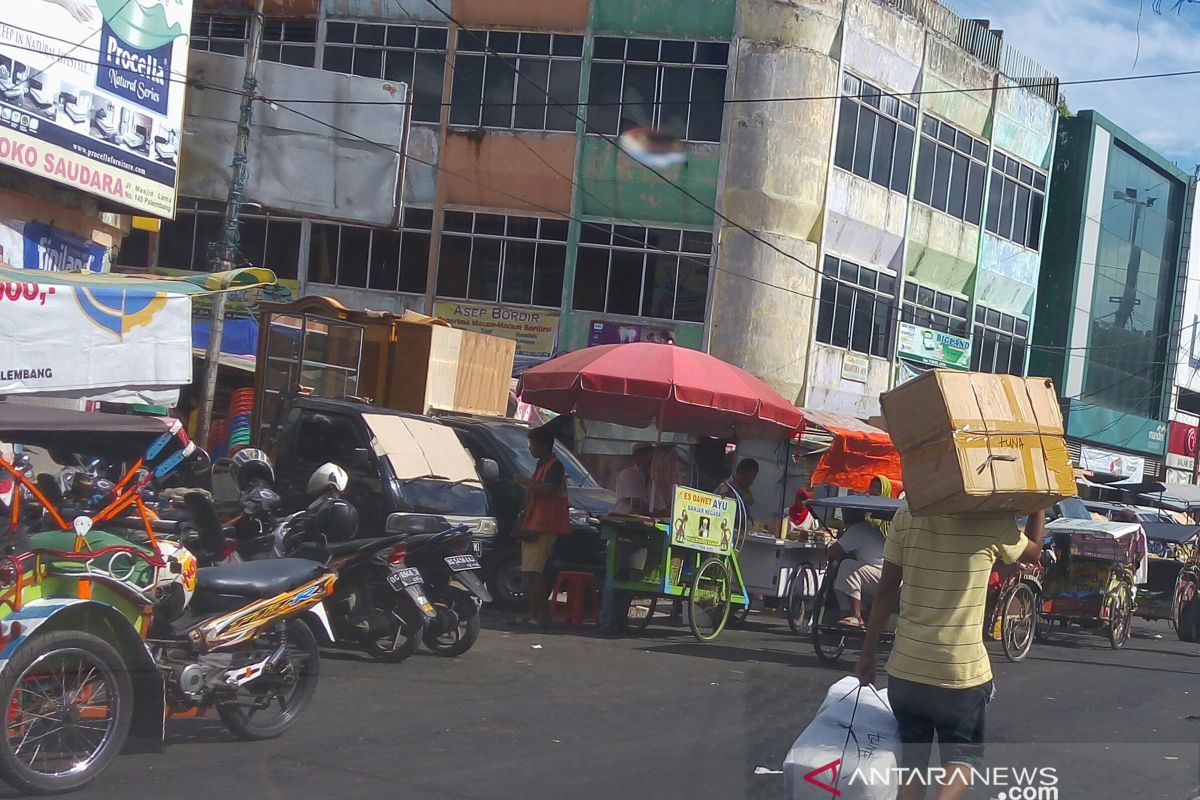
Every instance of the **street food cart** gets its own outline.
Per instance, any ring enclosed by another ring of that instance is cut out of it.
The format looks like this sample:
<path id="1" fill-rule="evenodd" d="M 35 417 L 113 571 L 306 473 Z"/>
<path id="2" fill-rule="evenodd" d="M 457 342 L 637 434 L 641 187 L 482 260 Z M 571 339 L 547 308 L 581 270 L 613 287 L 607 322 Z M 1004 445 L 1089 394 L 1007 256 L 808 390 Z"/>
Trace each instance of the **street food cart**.
<path id="1" fill-rule="evenodd" d="M 802 412 L 760 380 L 707 354 L 671 345 L 634 343 L 598 346 L 567 354 L 524 371 L 519 391 L 523 402 L 560 413 L 572 413 L 580 418 L 635 427 L 655 426 L 659 431 L 723 437 L 748 433 L 787 436 L 803 423 Z M 658 598 L 684 599 L 693 634 L 703 642 L 716 638 L 726 625 L 731 608 L 746 609 L 751 591 L 739 562 L 739 553 L 746 539 L 747 511 L 739 497 L 724 498 L 684 486 L 675 486 L 670 518 L 611 516 L 601 519 L 601 533 L 608 543 L 604 609 L 612 624 L 640 629 L 651 621 Z"/>

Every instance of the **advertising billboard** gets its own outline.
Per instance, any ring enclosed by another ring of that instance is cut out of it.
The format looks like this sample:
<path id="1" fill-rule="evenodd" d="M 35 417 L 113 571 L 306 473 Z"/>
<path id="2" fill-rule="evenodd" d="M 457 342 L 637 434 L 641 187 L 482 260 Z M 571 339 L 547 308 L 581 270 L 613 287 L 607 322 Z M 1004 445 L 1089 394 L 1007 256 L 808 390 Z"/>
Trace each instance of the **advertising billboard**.
<path id="1" fill-rule="evenodd" d="M 0 164 L 24 170 L 144 213 L 165 217 L 174 217 L 192 0 L 24 0 L 0 3 Z"/>

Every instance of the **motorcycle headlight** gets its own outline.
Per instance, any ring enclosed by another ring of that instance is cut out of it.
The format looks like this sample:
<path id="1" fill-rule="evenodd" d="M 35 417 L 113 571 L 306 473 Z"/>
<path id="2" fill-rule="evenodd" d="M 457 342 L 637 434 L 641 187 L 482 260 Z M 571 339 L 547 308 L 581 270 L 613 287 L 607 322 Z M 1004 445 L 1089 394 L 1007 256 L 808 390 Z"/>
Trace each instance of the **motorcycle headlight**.
<path id="1" fill-rule="evenodd" d="M 586 527 L 589 523 L 589 513 L 585 510 L 572 507 L 569 510 L 571 524 L 574 526 Z"/>
<path id="2" fill-rule="evenodd" d="M 493 538 L 497 533 L 497 521 L 493 518 L 483 518 L 477 525 L 473 532 L 475 537 Z"/>

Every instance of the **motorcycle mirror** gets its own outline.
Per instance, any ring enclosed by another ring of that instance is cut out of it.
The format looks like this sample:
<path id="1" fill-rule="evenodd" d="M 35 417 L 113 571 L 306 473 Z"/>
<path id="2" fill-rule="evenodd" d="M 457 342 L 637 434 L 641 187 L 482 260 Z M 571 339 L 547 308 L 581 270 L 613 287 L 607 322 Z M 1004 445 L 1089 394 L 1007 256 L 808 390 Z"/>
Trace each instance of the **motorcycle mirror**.
<path id="1" fill-rule="evenodd" d="M 496 461 L 490 458 L 482 458 L 478 460 L 477 467 L 481 480 L 488 482 L 499 480 L 499 467 Z"/>

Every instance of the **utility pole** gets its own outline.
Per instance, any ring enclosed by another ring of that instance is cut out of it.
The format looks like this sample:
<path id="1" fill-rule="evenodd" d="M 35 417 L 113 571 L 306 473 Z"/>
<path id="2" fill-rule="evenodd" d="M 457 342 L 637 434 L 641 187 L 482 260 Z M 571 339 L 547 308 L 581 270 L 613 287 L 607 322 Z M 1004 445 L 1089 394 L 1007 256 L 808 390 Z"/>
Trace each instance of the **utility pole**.
<path id="1" fill-rule="evenodd" d="M 256 0 L 251 18 L 240 109 L 232 163 L 231 178 L 223 227 L 223 239 L 216 265 L 222 270 L 230 270 L 237 266 L 240 241 L 240 215 L 248 175 L 247 156 L 252 120 L 254 97 L 257 84 L 256 75 L 261 47 L 264 22 L 264 0 Z M 196 439 L 201 447 L 208 447 L 216 388 L 227 298 L 227 292 L 219 291 L 212 298 L 210 330 L 206 351 L 199 422 Z"/>
<path id="2" fill-rule="evenodd" d="M 1140 269 L 1141 248 L 1136 243 L 1139 224 L 1143 210 L 1153 206 L 1157 198 L 1151 196 L 1140 200 L 1136 189 L 1127 188 L 1124 192 L 1114 191 L 1112 199 L 1133 204 L 1133 216 L 1130 243 L 1130 250 L 1124 290 L 1119 300 L 1114 322 L 1115 328 L 1125 328 L 1131 325 L 1134 310 L 1139 301 L 1137 299 L 1137 282 Z"/>

